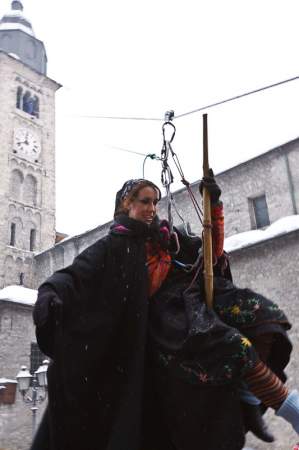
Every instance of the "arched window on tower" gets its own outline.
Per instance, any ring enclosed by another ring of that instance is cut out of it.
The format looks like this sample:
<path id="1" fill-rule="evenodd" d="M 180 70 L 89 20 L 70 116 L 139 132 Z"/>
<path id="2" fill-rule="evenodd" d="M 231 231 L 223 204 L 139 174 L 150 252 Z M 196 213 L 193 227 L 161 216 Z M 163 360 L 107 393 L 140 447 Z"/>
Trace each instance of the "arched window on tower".
<path id="1" fill-rule="evenodd" d="M 30 246 L 29 250 L 32 251 L 34 251 L 36 248 L 36 229 L 31 229 L 30 232 Z"/>
<path id="2" fill-rule="evenodd" d="M 31 92 L 27 90 L 24 94 L 22 87 L 18 87 L 17 92 L 16 107 L 31 115 L 32 116 L 39 118 L 39 107 L 40 109 L 39 101 L 39 97 L 36 95 L 31 95 Z"/>
<path id="3" fill-rule="evenodd" d="M 15 246 L 16 240 L 16 225 L 15 223 L 11 223 L 10 226 L 10 241 L 9 245 L 11 246 Z"/>
<path id="4" fill-rule="evenodd" d="M 22 87 L 18 87 L 17 91 L 16 106 L 18 109 L 22 109 L 22 102 L 23 104 L 22 97 L 23 91 Z"/>
<path id="5" fill-rule="evenodd" d="M 29 91 L 26 91 L 23 98 L 23 111 L 31 115 L 33 115 L 34 107 L 34 100 Z"/>
<path id="6" fill-rule="evenodd" d="M 30 96 L 30 92 L 28 91 L 26 91 L 23 97 L 23 103 L 22 107 L 23 111 L 28 112 L 29 112 L 29 108 L 30 108 L 29 104 Z"/>
<path id="7" fill-rule="evenodd" d="M 33 113 L 32 113 L 35 117 L 39 118 L 39 98 L 35 95 L 33 98 Z"/>
<path id="8" fill-rule="evenodd" d="M 24 179 L 23 175 L 21 171 L 17 169 L 14 169 L 11 174 L 10 185 L 10 196 L 15 200 L 21 201 L 21 190 Z"/>
<path id="9" fill-rule="evenodd" d="M 24 182 L 23 193 L 23 199 L 24 203 L 31 205 L 36 206 L 37 202 L 37 182 L 36 178 L 31 175 L 27 175 Z"/>

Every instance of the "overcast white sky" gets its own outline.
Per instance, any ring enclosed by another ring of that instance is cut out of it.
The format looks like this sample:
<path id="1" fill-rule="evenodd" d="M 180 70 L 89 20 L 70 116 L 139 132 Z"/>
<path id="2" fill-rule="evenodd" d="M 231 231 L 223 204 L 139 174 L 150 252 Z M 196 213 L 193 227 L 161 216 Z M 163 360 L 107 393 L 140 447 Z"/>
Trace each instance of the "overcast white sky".
<path id="1" fill-rule="evenodd" d="M 103 115 L 147 117 L 163 117 L 166 110 L 172 109 L 178 114 L 233 96 L 299 75 L 298 40 L 299 5 L 297 0 L 208 0 L 91 0 L 87 1 L 35 0 L 23 0 L 24 14 L 31 20 L 36 36 L 45 42 L 48 56 L 48 76 L 65 86 L 57 93 L 56 128 L 57 180 L 57 230 L 71 234 L 79 233 L 111 219 L 115 193 L 126 179 L 142 176 L 143 157 L 118 151 L 109 146 L 120 147 L 143 153 L 159 153 L 162 145 L 161 122 L 108 120 L 79 118 L 85 115 Z M 208 110 L 210 163 L 216 173 L 299 136 L 299 80 L 222 106 Z M 202 176 L 202 112 L 176 120 L 177 133 L 173 146 L 180 158 L 187 179 L 194 181 Z M 150 160 L 146 165 L 145 176 L 159 183 L 160 164 Z M 0 16 L 9 10 L 10 0 L 1 0 Z M 177 175 L 175 188 L 181 187 Z"/>

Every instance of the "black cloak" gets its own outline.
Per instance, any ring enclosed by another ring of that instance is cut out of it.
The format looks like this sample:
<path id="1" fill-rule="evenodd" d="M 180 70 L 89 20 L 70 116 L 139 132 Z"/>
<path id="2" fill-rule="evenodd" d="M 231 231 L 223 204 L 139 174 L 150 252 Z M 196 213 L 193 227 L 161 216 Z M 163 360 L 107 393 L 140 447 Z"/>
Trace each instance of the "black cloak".
<path id="1" fill-rule="evenodd" d="M 145 225 L 132 219 L 122 218 L 122 224 L 130 229 L 129 233 L 111 233 L 98 241 L 76 257 L 72 265 L 57 272 L 40 287 L 40 292 L 51 287 L 62 301 L 62 313 L 50 314 L 47 323 L 39 327 L 38 318 L 40 305 L 38 300 L 35 309 L 38 342 L 42 351 L 53 359 L 48 371 L 49 404 L 42 426 L 48 435 L 49 443 L 41 448 L 40 443 L 46 434 L 40 428 L 32 448 L 36 450 L 152 450 L 240 450 L 244 443 L 244 431 L 238 393 L 238 387 L 243 361 L 237 360 L 234 376 L 221 383 L 221 376 L 215 384 L 194 383 L 177 372 L 178 365 L 160 364 L 160 354 L 167 355 L 168 348 L 160 345 L 155 306 L 158 302 L 148 302 L 148 276 L 146 262 L 145 241 L 153 236 L 153 232 Z M 194 356 L 193 336 L 179 351 L 175 350 L 176 361 L 186 361 Z M 221 336 L 230 336 L 230 328 L 217 319 L 214 313 L 213 318 L 220 327 L 214 336 L 221 341 Z M 188 240 L 181 235 L 182 257 L 186 258 L 186 252 L 193 257 L 199 245 L 192 244 L 192 252 L 188 247 Z M 254 360 L 254 356 L 248 354 L 247 361 Z"/>

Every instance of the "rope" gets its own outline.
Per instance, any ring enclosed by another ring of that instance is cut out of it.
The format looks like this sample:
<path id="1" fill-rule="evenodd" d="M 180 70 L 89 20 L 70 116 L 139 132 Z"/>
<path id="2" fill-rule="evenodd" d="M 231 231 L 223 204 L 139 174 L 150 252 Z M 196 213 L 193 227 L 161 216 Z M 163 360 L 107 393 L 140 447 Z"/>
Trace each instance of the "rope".
<path id="1" fill-rule="evenodd" d="M 192 238 L 193 236 L 189 234 L 188 226 L 183 217 L 179 212 L 177 208 L 177 206 L 174 198 L 172 194 L 171 195 L 171 199 L 172 205 L 176 213 L 180 219 L 182 221 L 183 225 L 186 235 Z"/>
<path id="2" fill-rule="evenodd" d="M 299 75 L 275 83 L 258 88 L 254 90 L 250 91 L 222 100 L 209 104 L 187 112 L 181 114 L 175 115 L 173 114 L 169 116 L 170 120 L 178 119 L 182 117 L 197 113 L 198 112 L 212 108 L 226 103 L 241 99 L 241 98 L 261 92 L 284 84 L 292 82 L 299 79 Z M 71 117 L 91 119 L 97 119 L 120 120 L 148 121 L 162 121 L 166 118 L 151 117 L 125 116 L 117 116 L 95 115 L 70 115 Z"/>
<path id="3" fill-rule="evenodd" d="M 175 135 L 175 129 L 174 125 L 170 122 L 165 122 L 162 127 L 163 135 L 163 145 L 161 158 L 164 158 L 164 167 L 168 166 L 168 157 L 170 152 L 174 163 L 176 167 L 181 178 L 181 182 L 185 185 L 189 195 L 194 207 L 196 213 L 202 225 L 203 224 L 202 219 L 203 213 L 190 187 L 190 183 L 186 179 L 181 165 L 179 159 L 177 155 L 174 151 L 171 145 Z M 167 141 L 165 137 L 165 129 L 166 125 L 171 125 L 173 128 L 173 133 L 170 140 Z M 172 194 L 170 199 L 174 203 Z M 183 222 L 185 228 L 185 223 L 183 220 Z M 180 218 L 182 217 L 178 214 Z M 175 208 L 177 213 L 176 206 Z M 173 175 L 172 180 L 173 182 Z"/>
<path id="4" fill-rule="evenodd" d="M 141 156 L 148 156 L 147 154 L 140 152 L 135 151 L 121 147 L 116 146 L 108 144 L 105 144 L 103 145 L 111 149 L 125 152 L 138 155 Z"/>
<path id="5" fill-rule="evenodd" d="M 202 211 L 190 187 L 190 183 L 186 179 L 178 157 L 172 148 L 171 144 L 174 138 L 176 131 L 176 129 L 172 122 L 168 120 L 162 125 L 163 139 L 163 144 L 161 152 L 161 157 L 160 159 L 162 163 L 161 182 L 166 191 L 166 199 L 168 219 L 170 229 L 170 233 L 174 233 L 173 228 L 173 218 L 171 208 L 173 207 L 183 224 L 186 233 L 189 237 L 188 227 L 184 219 L 178 210 L 169 186 L 173 183 L 174 178 L 172 172 L 168 163 L 169 155 L 171 155 L 175 165 L 181 178 L 182 183 L 185 185 L 197 215 L 202 225 L 203 225 L 202 216 Z M 166 138 L 166 128 L 170 126 L 172 129 L 172 133 L 169 139 Z"/>

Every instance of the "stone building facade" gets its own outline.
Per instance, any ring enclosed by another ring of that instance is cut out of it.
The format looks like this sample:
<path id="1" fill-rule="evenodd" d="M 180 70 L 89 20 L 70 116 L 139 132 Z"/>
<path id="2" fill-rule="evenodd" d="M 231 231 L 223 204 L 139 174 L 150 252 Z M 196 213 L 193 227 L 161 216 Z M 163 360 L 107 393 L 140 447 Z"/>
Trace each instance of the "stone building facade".
<path id="1" fill-rule="evenodd" d="M 23 277 L 23 285 L 32 286 L 31 270 L 34 252 L 48 248 L 54 244 L 55 240 L 55 130 L 54 126 L 55 102 L 54 97 L 58 84 L 43 75 L 37 73 L 12 56 L 0 51 L 0 140 L 1 144 L 0 161 L 1 178 L 0 183 L 0 287 L 10 284 L 18 284 Z M 36 92 L 39 97 L 39 117 L 34 116 L 18 108 L 16 104 L 17 100 L 17 93 L 19 88 Z"/>
<path id="2" fill-rule="evenodd" d="M 23 14 L 22 1 L 14 0 L 11 5 L 11 11 L 0 19 L 0 173 L 0 287 L 11 284 L 23 284 L 29 287 L 33 282 L 31 277 L 34 252 L 50 248 L 55 242 L 55 92 L 61 86 L 46 75 L 46 56 L 44 44 L 36 38 L 31 24 Z"/>
<path id="3" fill-rule="evenodd" d="M 293 345 L 293 351 L 291 359 L 286 371 L 288 378 L 287 384 L 291 389 L 299 387 L 299 332 L 297 324 L 299 323 L 299 310 L 298 306 L 299 292 L 298 274 L 299 260 L 299 229 L 266 241 L 231 252 L 230 259 L 234 282 L 241 287 L 248 287 L 259 292 L 277 303 L 283 308 L 293 325 L 289 335 Z M 267 421 L 277 440 L 272 444 L 263 443 L 255 438 L 249 433 L 248 438 L 248 446 L 255 450 L 281 450 L 292 449 L 298 438 L 290 425 L 269 410 L 266 416 Z"/>
<path id="4" fill-rule="evenodd" d="M 31 362 L 33 363 L 32 345 L 36 345 L 36 341 L 34 329 L 32 325 L 32 304 L 28 304 L 22 303 L 22 299 L 18 302 L 8 299 L 0 298 L 0 383 L 5 389 L 0 391 L 0 424 L 0 448 L 7 450 L 28 450 L 32 439 L 33 418 L 30 404 L 26 405 L 17 389 L 17 385 L 4 381 L 9 380 L 14 380 L 22 365 L 27 366 L 30 370 Z M 6 399 L 4 396 L 7 390 L 12 387 L 15 391 L 15 399 Z M 38 405 L 37 416 L 37 421 L 39 421 L 46 403 Z"/>
<path id="5" fill-rule="evenodd" d="M 225 210 L 225 237 L 258 228 L 256 213 L 259 218 L 259 209 L 267 208 L 269 225 L 282 217 L 298 214 L 299 208 L 299 138 L 270 150 L 250 160 L 217 174 L 216 178 L 222 190 L 222 199 Z M 193 231 L 200 232 L 201 227 L 186 190 L 182 189 L 176 192 L 174 196 L 178 210 L 183 212 L 184 219 L 189 222 Z M 165 201 L 160 203 L 160 216 L 166 217 Z M 199 182 L 194 182 L 191 187 L 197 197 Z M 180 223 L 179 219 L 174 213 L 175 225 Z M 264 221 L 268 218 L 263 216 Z"/>

